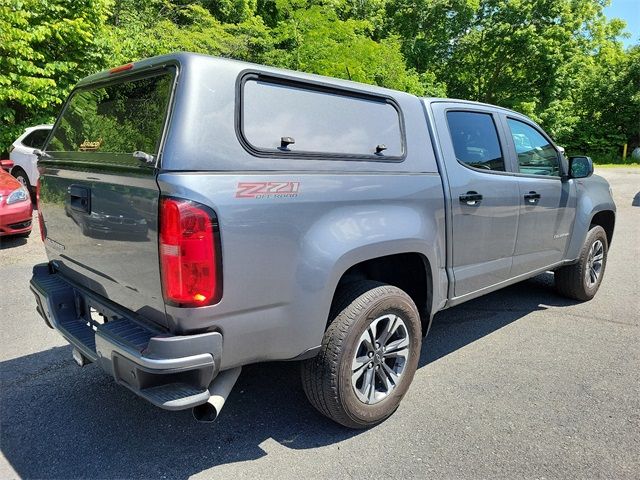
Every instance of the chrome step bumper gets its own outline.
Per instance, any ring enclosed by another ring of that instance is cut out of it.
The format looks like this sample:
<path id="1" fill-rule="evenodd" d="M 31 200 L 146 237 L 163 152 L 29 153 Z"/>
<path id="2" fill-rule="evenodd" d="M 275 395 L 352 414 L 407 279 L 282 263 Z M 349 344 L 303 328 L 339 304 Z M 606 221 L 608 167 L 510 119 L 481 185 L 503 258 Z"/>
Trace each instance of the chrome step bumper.
<path id="1" fill-rule="evenodd" d="M 222 335 L 217 332 L 180 336 L 172 335 L 150 324 L 94 293 L 86 290 L 55 272 L 46 263 L 34 267 L 30 287 L 36 298 L 38 312 L 49 326 L 55 329 L 88 360 L 97 363 L 119 383 L 159 407 L 170 410 L 186 409 L 205 403 L 209 397 L 208 387 L 218 373 L 222 351 Z M 102 324 L 91 318 L 91 307 L 104 316 L 105 320 Z"/>

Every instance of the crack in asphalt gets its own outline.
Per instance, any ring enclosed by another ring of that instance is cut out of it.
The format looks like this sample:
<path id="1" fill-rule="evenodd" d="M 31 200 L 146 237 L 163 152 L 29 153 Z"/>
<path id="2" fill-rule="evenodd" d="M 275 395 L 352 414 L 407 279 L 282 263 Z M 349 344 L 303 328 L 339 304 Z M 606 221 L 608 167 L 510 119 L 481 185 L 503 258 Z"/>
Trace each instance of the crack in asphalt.
<path id="1" fill-rule="evenodd" d="M 13 379 L 8 381 L 3 378 L 0 383 L 4 389 L 23 383 L 29 382 L 38 379 L 38 378 L 50 373 L 70 368 L 75 366 L 67 360 L 56 363 L 44 366 L 38 370 L 17 376 Z"/>

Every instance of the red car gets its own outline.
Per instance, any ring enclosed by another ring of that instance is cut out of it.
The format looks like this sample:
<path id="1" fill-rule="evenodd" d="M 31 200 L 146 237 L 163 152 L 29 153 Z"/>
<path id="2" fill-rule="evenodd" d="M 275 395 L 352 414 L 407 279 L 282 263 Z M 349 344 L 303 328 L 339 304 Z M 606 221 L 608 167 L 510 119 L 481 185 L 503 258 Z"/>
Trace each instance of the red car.
<path id="1" fill-rule="evenodd" d="M 6 160 L 2 160 L 2 168 L 0 168 L 0 236 L 15 235 L 26 237 L 31 233 L 33 208 L 29 193 L 23 185 L 4 169 Z"/>

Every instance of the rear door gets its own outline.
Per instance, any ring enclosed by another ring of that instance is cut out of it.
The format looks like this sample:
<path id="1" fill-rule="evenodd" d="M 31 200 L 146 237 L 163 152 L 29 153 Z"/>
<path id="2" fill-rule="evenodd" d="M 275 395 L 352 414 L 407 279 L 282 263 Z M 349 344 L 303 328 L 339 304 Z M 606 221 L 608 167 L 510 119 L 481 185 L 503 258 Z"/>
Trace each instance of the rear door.
<path id="1" fill-rule="evenodd" d="M 533 124 L 520 117 L 503 116 L 508 131 L 509 155 L 512 159 L 518 178 L 520 213 L 511 277 L 521 275 L 550 266 L 562 260 L 566 249 L 575 216 L 575 194 L 572 194 L 573 182 L 562 181 L 563 166 L 561 153 L 556 149 L 549 138 Z"/>
<path id="2" fill-rule="evenodd" d="M 443 155 L 451 202 L 451 266 L 455 280 L 454 297 L 460 297 L 504 281 L 509 275 L 516 238 L 519 204 L 518 181 L 508 169 L 505 155 L 506 147 L 499 133 L 500 123 L 497 113 L 489 109 L 464 104 L 446 103 L 435 103 L 433 108 L 438 124 L 447 127 L 437 129 Z"/>
<path id="3" fill-rule="evenodd" d="M 40 202 L 44 217 L 47 253 L 63 274 L 101 295 L 160 324 L 166 324 L 160 278 L 157 234 L 159 189 L 156 180 L 156 161 L 160 153 L 175 75 L 172 67 L 78 88 L 73 92 L 56 124 L 39 166 L 44 173 L 41 177 Z"/>

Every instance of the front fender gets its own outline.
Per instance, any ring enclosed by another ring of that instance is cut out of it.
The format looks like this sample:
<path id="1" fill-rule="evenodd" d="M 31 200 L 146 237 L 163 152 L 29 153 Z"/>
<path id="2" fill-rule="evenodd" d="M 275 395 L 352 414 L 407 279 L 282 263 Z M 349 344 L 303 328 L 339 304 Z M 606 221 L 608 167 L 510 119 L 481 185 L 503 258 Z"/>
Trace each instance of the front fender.
<path id="1" fill-rule="evenodd" d="M 607 211 L 612 211 L 615 216 L 616 207 L 610 192 L 609 185 L 607 181 L 601 177 L 594 175 L 586 179 L 576 180 L 571 180 L 576 182 L 577 207 L 571 239 L 567 248 L 566 259 L 570 261 L 577 260 L 595 215 L 600 212 Z"/>

